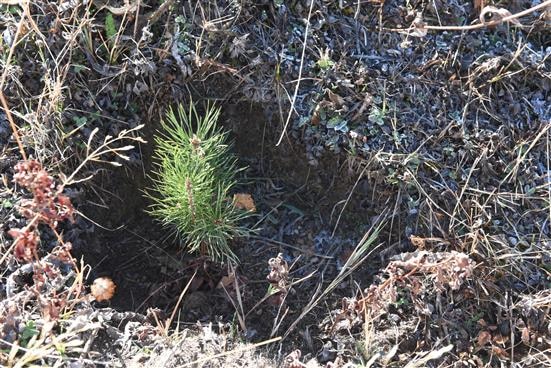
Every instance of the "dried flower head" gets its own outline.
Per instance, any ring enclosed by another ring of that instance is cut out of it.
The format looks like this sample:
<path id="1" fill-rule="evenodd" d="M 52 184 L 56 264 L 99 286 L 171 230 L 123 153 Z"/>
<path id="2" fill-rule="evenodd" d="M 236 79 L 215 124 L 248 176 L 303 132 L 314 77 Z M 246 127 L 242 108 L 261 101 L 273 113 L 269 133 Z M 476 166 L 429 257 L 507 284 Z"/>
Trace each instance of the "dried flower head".
<path id="1" fill-rule="evenodd" d="M 114 295 L 116 287 L 115 283 L 111 279 L 107 277 L 102 277 L 95 279 L 91 287 L 91 293 L 95 300 L 99 302 L 110 300 Z"/>

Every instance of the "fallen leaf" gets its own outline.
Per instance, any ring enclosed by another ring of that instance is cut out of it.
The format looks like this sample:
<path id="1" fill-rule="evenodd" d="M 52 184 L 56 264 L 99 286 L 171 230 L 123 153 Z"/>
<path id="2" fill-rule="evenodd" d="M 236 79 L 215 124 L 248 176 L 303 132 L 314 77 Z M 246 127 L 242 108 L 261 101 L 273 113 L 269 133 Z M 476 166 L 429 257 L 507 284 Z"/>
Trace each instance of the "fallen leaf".
<path id="1" fill-rule="evenodd" d="M 234 194 L 233 200 L 234 204 L 237 208 L 243 209 L 250 212 L 255 212 L 256 210 L 255 204 L 253 199 L 251 195 L 250 194 L 242 193 L 236 193 L 238 194 Z"/>
<path id="2" fill-rule="evenodd" d="M 311 124 L 314 126 L 318 126 L 321 120 L 319 109 L 320 111 L 320 104 L 318 104 L 315 108 L 313 114 L 312 113 Z"/>
<path id="3" fill-rule="evenodd" d="M 529 345 L 530 341 L 530 331 L 527 326 L 522 329 L 521 338 L 522 342 L 526 345 Z"/>
<path id="4" fill-rule="evenodd" d="M 323 100 L 316 105 L 312 114 L 311 123 L 314 126 L 318 126 L 321 121 L 325 119 L 325 115 L 324 108 L 330 105 L 330 101 Z"/>
<path id="5" fill-rule="evenodd" d="M 411 243 L 418 249 L 423 250 L 425 249 L 425 240 L 424 238 L 413 235 L 411 235 L 410 238 Z"/>
<path id="6" fill-rule="evenodd" d="M 219 289 L 223 289 L 221 288 L 228 289 L 233 288 L 233 286 L 235 282 L 235 274 L 233 273 L 228 274 L 230 275 L 224 276 L 222 277 L 218 284 L 216 288 Z"/>
<path id="7" fill-rule="evenodd" d="M 481 330 L 478 335 L 477 338 L 477 344 L 480 348 L 481 347 L 485 345 L 489 342 L 490 342 L 492 337 L 490 333 L 488 331 L 482 330 Z"/>
<path id="8" fill-rule="evenodd" d="M 339 107 L 345 104 L 345 100 L 342 97 L 328 89 L 327 92 L 329 98 L 332 103 L 337 107 Z"/>
<path id="9" fill-rule="evenodd" d="M 506 350 L 497 346 L 492 346 L 492 352 L 497 356 L 502 359 L 508 360 L 509 359 L 509 355 Z"/>
<path id="10" fill-rule="evenodd" d="M 509 339 L 508 336 L 500 335 L 502 334 L 498 334 L 494 336 L 493 341 L 493 342 L 504 345 Z"/>

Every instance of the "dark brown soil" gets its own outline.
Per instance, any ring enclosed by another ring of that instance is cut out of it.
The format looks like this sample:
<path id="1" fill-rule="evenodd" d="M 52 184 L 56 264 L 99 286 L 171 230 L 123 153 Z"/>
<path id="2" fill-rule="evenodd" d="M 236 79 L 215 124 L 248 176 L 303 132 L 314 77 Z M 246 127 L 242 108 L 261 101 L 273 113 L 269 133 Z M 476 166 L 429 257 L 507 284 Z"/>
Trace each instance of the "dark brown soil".
<path id="1" fill-rule="evenodd" d="M 225 97 L 231 93 L 231 79 L 216 77 L 193 89 L 198 104 L 212 102 L 222 105 L 221 124 L 233 133 L 234 149 L 242 163 L 250 168 L 243 175 L 241 191 L 253 193 L 261 218 L 269 213 L 269 217 L 259 223 L 261 240 L 239 240 L 235 245 L 241 261 L 241 272 L 248 280 L 252 280 L 256 292 L 247 301 L 251 307 L 264 296 L 267 288 L 267 261 L 281 252 L 286 253 L 290 261 L 302 257 L 295 267 L 301 270 L 300 276 L 306 275 L 305 269 L 313 270 L 322 265 L 309 262 L 314 254 L 327 251 L 313 247 L 315 237 L 329 238 L 335 229 L 335 235 L 346 234 L 343 239 L 335 238 L 333 242 L 344 242 L 348 251 L 363 234 L 373 216 L 377 215 L 375 192 L 363 178 L 357 185 L 352 196 L 348 198 L 359 172 L 346 154 L 324 153 L 316 166 L 309 164 L 305 157 L 306 148 L 298 140 L 286 136 L 280 145 L 276 146 L 281 130 L 273 128 L 281 125 L 278 105 L 271 108 Z M 144 312 L 148 307 L 158 307 L 170 313 L 181 291 L 197 266 L 193 256 L 182 253 L 170 229 L 164 228 L 147 214 L 148 201 L 143 195 L 143 189 L 148 186 L 154 135 L 158 128 L 158 120 L 153 119 L 146 123 L 144 139 L 149 143 L 140 146 L 142 165 L 99 175 L 87 192 L 87 203 L 81 210 L 91 221 L 87 226 L 94 227 L 75 249 L 76 258 L 82 257 L 92 268 L 90 279 L 100 276 L 111 276 L 118 286 L 117 293 L 109 304 L 119 310 Z M 217 293 L 214 288 L 225 273 L 218 270 L 196 290 Z M 298 292 L 296 314 L 311 294 Z M 175 85 L 162 93 L 185 96 L 185 92 Z M 336 259 L 324 276 L 329 279 L 338 267 Z M 260 318 L 252 324 L 258 329 L 267 321 L 269 326 L 273 321 Z M 221 314 L 229 319 L 234 310 L 222 308 Z M 155 107 L 161 113 L 166 106 L 160 105 Z M 195 322 L 193 312 L 189 322 Z M 293 249 L 280 245 L 289 244 Z M 313 285 L 304 285 L 307 290 Z M 341 214 L 345 202 L 347 206 Z"/>
<path id="2" fill-rule="evenodd" d="M 225 101 L 223 105 L 221 123 L 231 131 L 235 150 L 243 164 L 249 166 L 242 179 L 241 191 L 252 193 L 259 211 L 252 223 L 259 221 L 259 233 L 251 239 L 238 239 L 234 245 L 240 260 L 238 274 L 243 280 L 244 311 L 248 311 L 265 296 L 268 289 L 268 260 L 282 252 L 292 266 L 292 277 L 297 280 L 316 270 L 324 272 L 294 287 L 286 302 L 287 314 L 277 332 L 281 335 L 300 313 L 319 283 L 333 278 L 342 262 L 342 251 L 351 250 L 376 211 L 365 206 L 367 188 L 361 183 L 350 200 L 342 216 L 334 239 L 330 236 L 340 211 L 358 174 L 353 171 L 341 155 L 326 154 L 316 168 L 304 161 L 304 148 L 286 138 L 279 147 L 274 146 L 280 132 L 273 130 L 274 122 L 263 113 L 263 107 L 237 101 Z M 108 305 L 118 310 L 145 313 L 148 308 L 159 308 L 167 315 L 171 314 L 181 292 L 195 271 L 199 271 L 180 307 L 180 323 L 194 323 L 198 320 L 235 320 L 235 310 L 221 289 L 216 288 L 221 278 L 228 275 L 228 270 L 181 252 L 170 228 L 164 228 L 146 213 L 148 202 L 142 191 L 148 184 L 151 165 L 148 154 L 152 148 L 150 143 L 140 148 L 144 155 L 144 166 L 98 177 L 93 188 L 103 188 L 102 195 L 107 201 L 108 208 L 92 204 L 98 201 L 90 190 L 89 203 L 82 211 L 97 224 L 89 223 L 94 227 L 76 249 L 74 253 L 92 267 L 91 280 L 99 276 L 110 276 L 117 285 L 117 292 Z M 277 306 L 264 301 L 246 318 L 247 334 L 252 340 L 262 340 L 270 337 L 276 316 L 282 315 Z M 353 292 L 354 285 L 343 285 L 343 291 L 328 301 L 334 308 L 339 298 Z M 306 342 L 298 335 L 287 343 L 300 347 Z M 317 328 L 316 318 L 310 316 L 308 324 L 311 332 Z M 321 347 L 322 342 L 308 340 L 309 348 Z M 368 279 L 372 271 L 365 269 L 361 278 Z M 154 132 L 154 122 L 149 122 L 148 135 Z M 145 139 L 152 143 L 152 135 Z"/>

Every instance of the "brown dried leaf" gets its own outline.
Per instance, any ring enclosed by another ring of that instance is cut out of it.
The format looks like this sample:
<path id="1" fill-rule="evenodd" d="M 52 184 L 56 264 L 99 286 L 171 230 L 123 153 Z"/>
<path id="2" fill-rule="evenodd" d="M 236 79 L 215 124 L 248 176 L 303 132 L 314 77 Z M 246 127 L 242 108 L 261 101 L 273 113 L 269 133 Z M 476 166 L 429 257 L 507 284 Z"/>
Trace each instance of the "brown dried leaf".
<path id="1" fill-rule="evenodd" d="M 494 342 L 498 344 L 502 344 L 503 345 L 509 341 L 509 337 L 505 335 L 498 334 L 494 336 L 493 341 Z"/>
<path id="2" fill-rule="evenodd" d="M 496 346 L 492 346 L 492 352 L 497 356 L 502 359 L 507 360 L 509 359 L 509 355 L 506 350 L 500 347 Z"/>
<path id="3" fill-rule="evenodd" d="M 222 277 L 218 284 L 216 288 L 219 289 L 224 289 L 228 290 L 229 289 L 233 289 L 236 280 L 235 273 L 230 273 L 229 275 L 225 276 Z"/>
<path id="4" fill-rule="evenodd" d="M 522 342 L 526 345 L 529 345 L 530 343 L 530 331 L 528 327 L 524 327 L 522 330 L 521 337 Z"/>
<path id="5" fill-rule="evenodd" d="M 478 335 L 477 338 L 477 344 L 479 347 L 483 347 L 484 346 L 491 341 L 492 336 L 491 335 L 488 331 L 482 330 L 481 330 Z"/>
<path id="6" fill-rule="evenodd" d="M 251 195 L 250 194 L 242 193 L 236 193 L 238 194 L 234 194 L 233 201 L 234 205 L 238 208 L 243 209 L 250 212 L 255 212 L 256 210 L 255 204 L 253 199 Z"/>
<path id="7" fill-rule="evenodd" d="M 425 240 L 424 238 L 413 235 L 411 235 L 410 238 L 411 243 L 418 249 L 420 250 L 424 250 L 425 248 Z"/>
<path id="8" fill-rule="evenodd" d="M 345 104 L 345 100 L 342 97 L 328 89 L 327 92 L 329 99 L 333 104 L 337 107 L 343 106 Z"/>
<path id="9" fill-rule="evenodd" d="M 320 125 L 319 124 L 321 120 L 320 113 L 320 104 L 317 104 L 313 112 L 311 120 L 311 124 L 314 126 Z"/>

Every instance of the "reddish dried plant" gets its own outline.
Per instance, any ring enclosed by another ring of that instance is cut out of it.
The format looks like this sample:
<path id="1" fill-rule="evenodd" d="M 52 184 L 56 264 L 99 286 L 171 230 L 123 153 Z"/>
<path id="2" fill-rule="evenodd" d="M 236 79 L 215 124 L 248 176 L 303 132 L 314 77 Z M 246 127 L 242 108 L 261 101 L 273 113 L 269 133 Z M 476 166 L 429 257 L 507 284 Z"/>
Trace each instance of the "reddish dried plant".
<path id="1" fill-rule="evenodd" d="M 396 302 L 398 295 L 398 289 L 408 290 L 414 306 L 421 313 L 425 312 L 424 304 L 421 300 L 422 293 L 441 293 L 447 290 L 457 290 L 471 277 L 474 266 L 473 261 L 465 254 L 453 251 L 433 253 L 425 251 L 419 251 L 403 255 L 403 259 L 391 261 L 384 271 L 388 278 L 379 284 L 373 284 L 365 290 L 362 298 L 343 298 L 341 312 L 336 318 L 331 329 L 332 332 L 352 325 L 357 318 L 369 314 L 374 320 L 386 312 L 389 305 Z"/>
<path id="2" fill-rule="evenodd" d="M 54 179 L 42 166 L 37 160 L 27 160 L 19 162 L 15 167 L 14 182 L 26 189 L 32 194 L 32 198 L 28 199 L 21 199 L 19 206 L 19 213 L 29 220 L 28 224 L 23 228 L 12 228 L 8 233 L 14 240 L 14 254 L 18 259 L 29 262 L 38 259 L 37 252 L 38 245 L 40 238 L 37 228 L 39 224 L 46 224 L 55 232 L 59 222 L 69 219 L 73 222 L 73 217 L 74 209 L 69 198 L 62 194 L 63 190 L 63 186 L 56 183 Z"/>

